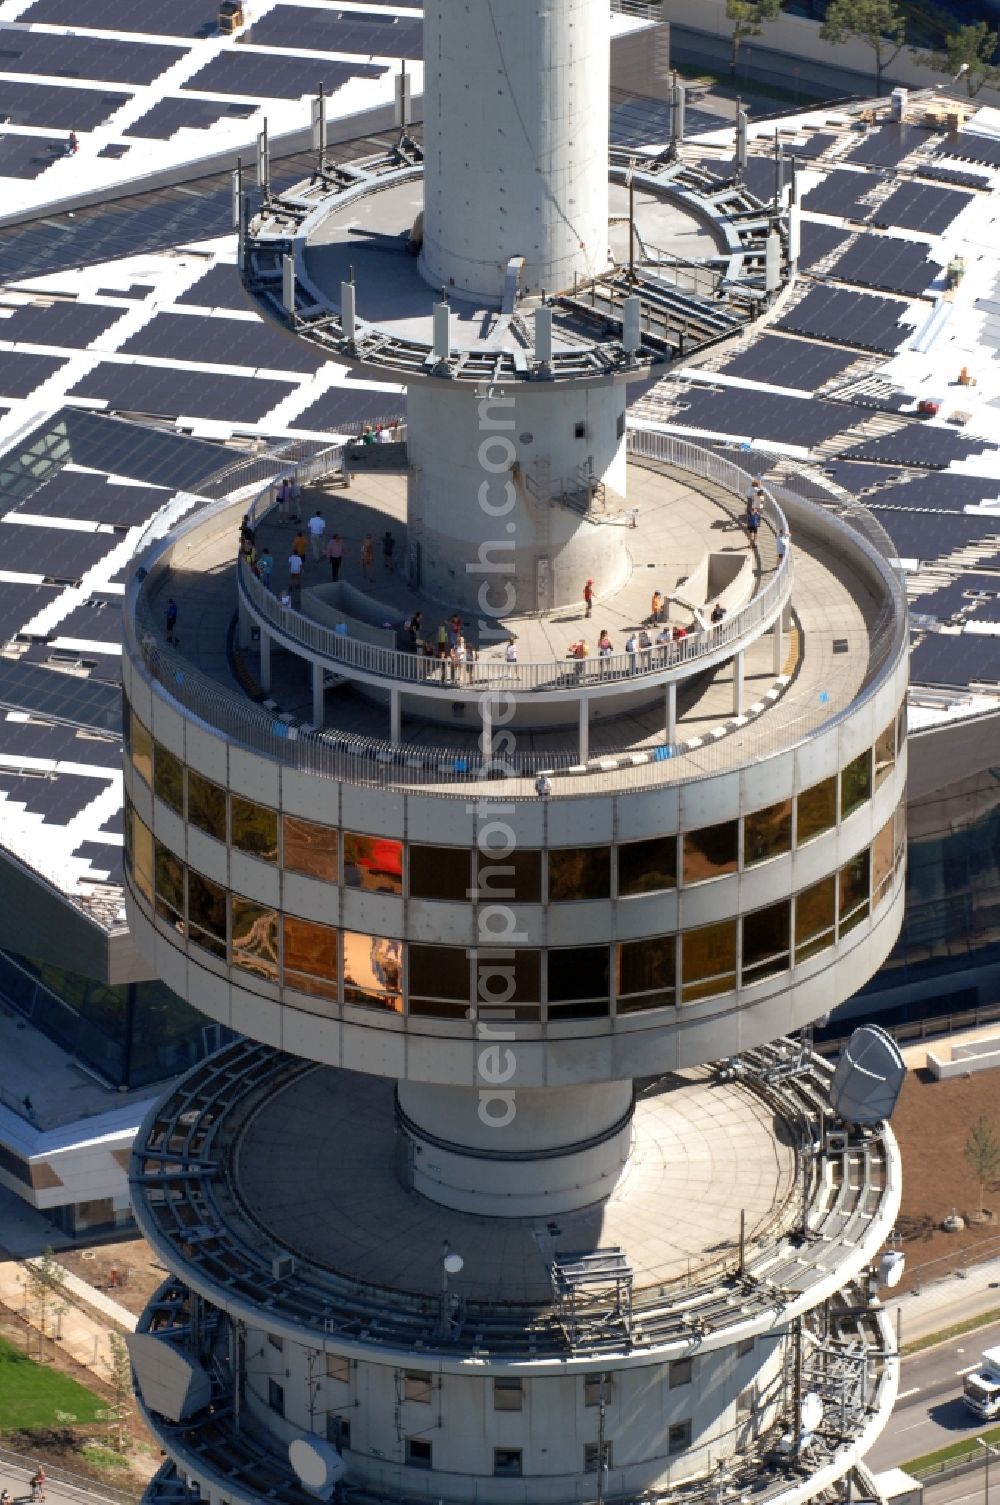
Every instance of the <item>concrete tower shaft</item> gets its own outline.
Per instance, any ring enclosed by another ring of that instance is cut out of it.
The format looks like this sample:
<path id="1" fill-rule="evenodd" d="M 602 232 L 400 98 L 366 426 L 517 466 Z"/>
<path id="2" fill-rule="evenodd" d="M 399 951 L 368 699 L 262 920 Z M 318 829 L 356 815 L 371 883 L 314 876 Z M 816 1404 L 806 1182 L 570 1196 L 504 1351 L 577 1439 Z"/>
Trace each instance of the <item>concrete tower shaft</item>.
<path id="1" fill-rule="evenodd" d="M 479 298 L 500 299 L 508 260 L 523 255 L 522 289 L 556 291 L 604 269 L 608 260 L 608 160 L 609 14 L 607 6 L 582 0 L 426 0 L 424 20 L 425 77 L 424 130 L 426 188 L 422 265 L 427 280 Z"/>

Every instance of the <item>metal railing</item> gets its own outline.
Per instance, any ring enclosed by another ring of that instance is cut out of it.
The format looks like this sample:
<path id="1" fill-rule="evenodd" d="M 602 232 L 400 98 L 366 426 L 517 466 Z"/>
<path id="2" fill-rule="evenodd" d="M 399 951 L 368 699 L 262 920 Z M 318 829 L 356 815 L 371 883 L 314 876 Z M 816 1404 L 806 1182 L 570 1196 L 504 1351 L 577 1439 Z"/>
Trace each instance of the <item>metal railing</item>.
<path id="1" fill-rule="evenodd" d="M 40 1464 L 44 1467 L 46 1477 L 50 1484 L 57 1484 L 78 1494 L 82 1500 L 105 1500 L 114 1505 L 135 1505 L 142 1497 L 142 1492 L 119 1489 L 98 1480 L 52 1465 L 48 1461 L 25 1455 L 0 1447 L 0 1461 L 25 1472 L 30 1476 L 36 1473 Z"/>
<path id="2" fill-rule="evenodd" d="M 283 642 L 329 662 L 331 667 L 404 686 L 442 686 L 451 690 L 502 691 L 506 693 L 566 690 L 619 685 L 690 665 L 737 647 L 772 617 L 791 590 L 791 554 L 779 559 L 773 576 L 749 602 L 720 623 L 692 630 L 683 638 L 606 656 L 509 663 L 502 657 L 503 647 L 462 664 L 369 643 L 320 624 L 293 606 L 284 606 L 241 558 L 238 564 L 238 588 L 253 617 L 271 626 Z M 752 478 L 731 460 L 674 437 L 640 430 L 628 431 L 628 452 L 695 474 L 741 499 L 748 489 Z M 788 529 L 781 507 L 765 492 L 763 521 L 776 535 Z M 250 520 L 255 527 L 274 504 L 272 488 L 268 488 L 250 505 Z"/>

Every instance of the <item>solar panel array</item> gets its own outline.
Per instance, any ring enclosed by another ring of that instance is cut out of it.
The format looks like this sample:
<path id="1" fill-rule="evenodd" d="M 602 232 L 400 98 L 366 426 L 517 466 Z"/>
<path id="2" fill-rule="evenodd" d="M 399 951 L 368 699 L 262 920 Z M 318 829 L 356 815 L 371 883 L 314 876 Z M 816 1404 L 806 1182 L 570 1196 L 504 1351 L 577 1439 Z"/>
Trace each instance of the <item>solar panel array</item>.
<path id="1" fill-rule="evenodd" d="M 207 129 L 223 119 L 249 119 L 259 108 L 258 104 L 235 103 L 230 100 L 214 101 L 173 96 L 162 99 L 136 121 L 124 130 L 124 135 L 136 138 L 168 140 L 181 128 Z"/>
<path id="2" fill-rule="evenodd" d="M 174 361 L 195 362 L 314 373 L 324 365 L 323 356 L 305 344 L 294 340 L 257 318 L 204 317 L 199 315 L 160 312 L 120 347 L 122 354 L 136 354 Z"/>
<path id="3" fill-rule="evenodd" d="M 939 156 L 978 163 L 991 167 L 1000 167 L 1000 140 L 966 131 L 949 134 L 939 149 Z"/>
<path id="4" fill-rule="evenodd" d="M 804 209 L 814 213 L 820 213 L 850 220 L 865 220 L 870 208 L 861 202 L 874 191 L 877 180 L 864 173 L 841 170 L 833 170 L 822 180 L 806 189 L 802 201 Z"/>
<path id="5" fill-rule="evenodd" d="M 384 13 L 373 14 L 360 11 L 319 10 L 290 4 L 280 4 L 244 32 L 244 43 L 322 52 L 330 52 L 415 60 L 423 58 L 423 26 L 420 20 L 387 17 Z"/>
<path id="6" fill-rule="evenodd" d="M 19 18 L 26 22 L 71 26 L 78 30 L 89 27 L 110 31 L 145 33 L 191 38 L 206 37 L 216 33 L 219 5 L 213 0 L 170 0 L 170 5 L 150 5 L 147 0 L 87 0 L 83 6 L 79 0 L 36 0 Z"/>
<path id="7" fill-rule="evenodd" d="M 881 167 L 895 167 L 913 152 L 926 144 L 930 134 L 928 128 L 917 125 L 889 122 L 868 131 L 843 159 L 861 165 Z"/>
<path id="8" fill-rule="evenodd" d="M 920 231 L 935 235 L 941 235 L 970 202 L 971 195 L 965 192 L 911 181 L 905 181 L 897 184 L 889 196 L 870 215 L 871 223 L 881 227 L 892 226 Z"/>
<path id="9" fill-rule="evenodd" d="M 315 95 L 321 85 L 329 96 L 353 79 L 378 79 L 388 71 L 386 65 L 350 63 L 319 57 L 302 58 L 280 56 L 270 52 L 258 52 L 242 49 L 220 53 L 183 84 L 182 88 L 212 94 L 248 96 L 264 99 L 299 99 Z"/>
<path id="10" fill-rule="evenodd" d="M 732 356 L 721 368 L 726 374 L 775 386 L 814 391 L 829 382 L 858 360 L 856 353 L 766 334 L 759 337 L 746 349 Z"/>
<path id="11" fill-rule="evenodd" d="M 830 287 L 814 287 L 793 307 L 776 321 L 775 327 L 861 349 L 889 353 L 895 351 L 907 335 L 907 328 L 900 326 L 899 319 L 906 310 L 905 304 L 892 299 Z"/>
<path id="12" fill-rule="evenodd" d="M 995 637 L 964 633 L 930 633 L 911 650 L 911 675 L 914 681 L 925 685 L 968 686 L 977 683 L 996 685 L 1000 679 L 1000 652 Z"/>
<path id="13" fill-rule="evenodd" d="M 944 428 L 911 422 L 895 432 L 871 437 L 862 441 L 845 452 L 845 457 L 886 462 L 942 470 L 953 464 L 983 454 L 987 449 L 997 450 L 983 441 L 967 440 Z"/>
<path id="14" fill-rule="evenodd" d="M 941 471 L 916 476 L 898 484 L 885 487 L 877 493 L 877 504 L 881 507 L 898 507 L 913 510 L 929 510 L 961 513 L 967 506 L 977 506 L 985 500 L 1000 497 L 1000 480 Z"/>
<path id="15" fill-rule="evenodd" d="M 829 273 L 838 280 L 913 296 L 921 296 L 940 271 L 940 266 L 929 259 L 924 246 L 899 238 L 862 233 L 833 265 Z"/>
<path id="16" fill-rule="evenodd" d="M 852 232 L 838 227 L 808 220 L 803 218 L 800 227 L 800 246 L 799 269 L 804 272 L 809 270 L 836 250 L 845 246 L 851 237 Z"/>
<path id="17" fill-rule="evenodd" d="M 727 387 L 722 391 L 691 390 L 681 397 L 673 421 L 684 426 L 693 426 L 709 431 L 748 436 L 779 443 L 811 448 L 849 425 L 852 419 L 845 408 L 822 401 L 739 387 Z"/>
<path id="18" fill-rule="evenodd" d="M 103 361 L 70 389 L 69 396 L 99 399 L 109 408 L 120 412 L 190 417 L 247 424 L 255 424 L 294 390 L 294 384 L 288 381 L 209 373 L 193 367 L 153 366 Z"/>

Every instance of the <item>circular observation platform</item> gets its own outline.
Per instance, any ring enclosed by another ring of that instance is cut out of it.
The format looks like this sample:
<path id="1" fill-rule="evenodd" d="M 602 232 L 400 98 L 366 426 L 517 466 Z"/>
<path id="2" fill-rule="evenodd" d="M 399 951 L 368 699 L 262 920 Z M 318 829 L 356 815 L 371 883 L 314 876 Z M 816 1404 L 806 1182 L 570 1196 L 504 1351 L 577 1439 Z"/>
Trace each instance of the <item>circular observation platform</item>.
<path id="1" fill-rule="evenodd" d="M 633 171 L 630 154 L 615 153 L 611 168 L 608 265 L 571 288 L 522 288 L 518 257 L 510 262 L 505 296 L 496 303 L 453 296 L 446 287 L 447 317 L 432 312 L 432 299 L 441 293 L 422 277 L 419 257 L 424 168 L 419 147 L 405 139 L 389 152 L 340 168 L 325 163 L 324 171 L 266 200 L 243 236 L 241 267 L 244 285 L 259 313 L 297 337 L 318 345 L 325 355 L 413 385 L 427 382 L 604 385 L 646 379 L 664 364 L 739 335 L 763 311 L 787 277 L 787 212 L 762 203 L 737 179 L 723 180 L 677 156 L 640 157 Z M 772 286 L 766 280 L 767 235 L 772 230 L 779 239 L 779 270 Z M 626 330 L 625 300 L 634 299 L 632 332 Z M 294 288 L 289 287 L 285 258 L 294 269 Z M 632 170 L 632 210 L 625 178 Z"/>
<path id="2" fill-rule="evenodd" d="M 338 723 L 337 706 L 345 689 L 366 702 L 394 741 L 408 740 L 413 723 L 476 729 L 492 715 L 514 731 L 565 729 L 582 739 L 577 762 L 587 763 L 590 724 L 643 713 L 671 744 L 676 741 L 677 693 L 683 686 L 746 654 L 771 629 L 778 634 L 768 656 L 777 679 L 788 647 L 780 625 L 792 592 L 793 552 L 777 544 L 787 525 L 779 505 L 766 497 L 762 522 L 752 545 L 741 522 L 740 471 L 722 458 L 705 455 L 704 475 L 640 458 L 628 464 L 631 512 L 615 516 L 594 511 L 584 526 L 626 544 L 627 578 L 606 589 L 598 579 L 591 614 L 587 613 L 580 580 L 576 604 L 541 612 L 503 611 L 503 575 L 487 588 L 490 599 L 500 598 L 489 616 L 460 611 L 407 578 L 406 478 L 401 474 L 356 474 L 346 492 L 316 498 L 329 536 L 336 531 L 345 542 L 349 555 L 335 585 L 326 559 L 307 559 L 303 585 L 289 605 L 281 604 L 286 559 L 294 531 L 268 494 L 252 510 L 256 549 L 268 548 L 276 563 L 268 586 L 242 558 L 237 568 L 242 644 L 251 649 L 255 634 L 262 687 L 286 705 L 297 659 L 314 677 L 311 711 L 313 727 Z M 374 535 L 377 559 L 368 574 L 357 563 L 365 534 Z M 389 530 L 395 541 L 393 568 L 383 559 L 380 539 Z M 731 690 L 732 715 L 744 711 L 742 686 Z M 450 624 L 460 619 L 463 644 L 458 648 Z M 406 628 L 419 615 L 419 633 Z M 654 618 L 653 593 L 662 600 Z"/>
<path id="3" fill-rule="evenodd" d="M 736 1339 L 770 1331 L 818 1305 L 868 1264 L 892 1229 L 900 1197 L 898 1154 L 889 1128 L 827 1134 L 829 1066 L 781 1041 L 745 1056 L 733 1080 L 707 1068 L 669 1076 L 639 1089 L 628 1165 L 600 1202 L 577 1211 L 529 1218 L 480 1216 L 442 1207 L 409 1190 L 398 1147 L 391 1084 L 319 1067 L 245 1041 L 227 1048 L 188 1074 L 147 1119 L 133 1147 L 131 1177 L 136 1219 L 152 1246 L 184 1282 L 230 1314 L 300 1341 L 319 1332 L 339 1351 L 427 1350 L 457 1369 L 477 1353 L 497 1366 L 567 1364 L 612 1355 L 623 1365 L 728 1346 Z M 567 1298 L 573 1261 L 585 1254 L 614 1256 L 611 1291 L 591 1291 L 595 1309 L 578 1321 Z M 449 1243 L 465 1263 L 449 1283 L 447 1321 L 442 1327 L 441 1249 Z"/>

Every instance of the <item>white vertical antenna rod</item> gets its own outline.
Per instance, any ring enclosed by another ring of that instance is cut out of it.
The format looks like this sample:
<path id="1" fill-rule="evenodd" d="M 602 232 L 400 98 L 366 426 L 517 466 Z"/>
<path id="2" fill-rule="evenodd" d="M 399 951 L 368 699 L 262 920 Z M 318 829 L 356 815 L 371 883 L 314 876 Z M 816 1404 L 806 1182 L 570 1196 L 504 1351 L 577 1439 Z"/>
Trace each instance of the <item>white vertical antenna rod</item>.
<path id="1" fill-rule="evenodd" d="M 282 259 L 282 301 L 284 309 L 294 318 L 296 304 L 295 283 L 295 263 L 294 256 L 286 254 Z"/>
<path id="2" fill-rule="evenodd" d="M 411 120 L 411 102 L 410 77 L 407 71 L 405 61 L 401 61 L 400 71 L 395 80 L 395 122 L 402 132 L 407 129 Z"/>
<path id="3" fill-rule="evenodd" d="M 356 335 L 356 290 L 353 282 L 341 282 L 341 316 L 343 335 L 348 342 L 354 342 Z"/>
<path id="4" fill-rule="evenodd" d="M 257 179 L 266 200 L 269 194 L 269 147 L 267 122 L 265 118 L 262 129 L 257 139 Z"/>
<path id="5" fill-rule="evenodd" d="M 736 154 L 735 158 L 737 170 L 746 169 L 748 157 L 747 147 L 748 143 L 748 115 L 742 106 L 738 101 L 736 119 Z"/>
<path id="6" fill-rule="evenodd" d="M 319 156 L 319 164 L 321 165 L 327 142 L 326 121 L 326 103 L 324 90 L 321 83 L 319 92 L 312 102 L 312 143 Z"/>

